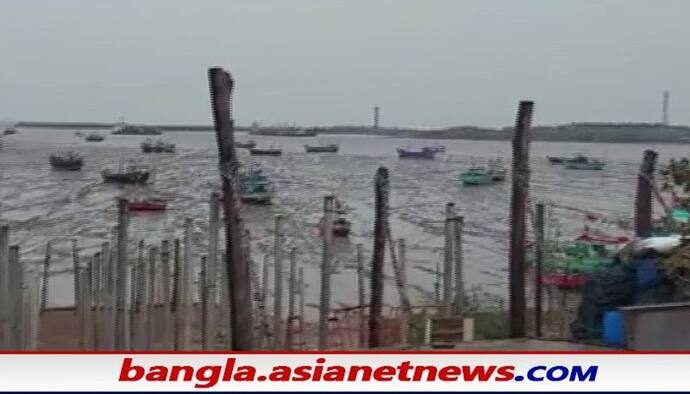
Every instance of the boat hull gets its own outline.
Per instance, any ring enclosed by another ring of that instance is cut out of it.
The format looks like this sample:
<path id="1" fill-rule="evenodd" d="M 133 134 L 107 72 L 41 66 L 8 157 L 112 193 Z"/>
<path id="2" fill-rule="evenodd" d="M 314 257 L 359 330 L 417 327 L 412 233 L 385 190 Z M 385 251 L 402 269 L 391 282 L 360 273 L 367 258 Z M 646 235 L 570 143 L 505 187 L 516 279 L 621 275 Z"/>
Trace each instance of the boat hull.
<path id="1" fill-rule="evenodd" d="M 402 149 L 398 149 L 398 154 L 399 158 L 404 159 L 422 159 L 433 160 L 437 151 L 435 150 L 427 149 L 419 151 L 410 151 Z"/>
<path id="2" fill-rule="evenodd" d="M 266 205 L 271 203 L 272 194 L 268 193 L 247 193 L 245 194 L 240 194 L 240 198 L 241 202 L 249 204 Z"/>
<path id="3" fill-rule="evenodd" d="M 324 146 L 313 146 L 305 145 L 305 151 L 308 153 L 337 153 L 338 151 L 338 146 L 336 145 Z"/>
<path id="4" fill-rule="evenodd" d="M 281 156 L 282 154 L 282 150 L 274 149 L 261 149 L 251 148 L 250 150 L 250 154 L 256 156 Z"/>
<path id="5" fill-rule="evenodd" d="M 104 171 L 102 175 L 104 182 L 108 183 L 131 184 L 142 184 L 147 183 L 149 177 L 149 173 L 111 173 Z"/>
<path id="6" fill-rule="evenodd" d="M 148 212 L 155 211 L 162 211 L 166 210 L 167 206 L 166 202 L 138 202 L 130 201 L 128 204 L 129 211 L 144 211 Z"/>
<path id="7" fill-rule="evenodd" d="M 584 163 L 572 162 L 570 163 L 566 163 L 565 168 L 575 170 L 602 170 L 606 164 L 602 163 Z"/>

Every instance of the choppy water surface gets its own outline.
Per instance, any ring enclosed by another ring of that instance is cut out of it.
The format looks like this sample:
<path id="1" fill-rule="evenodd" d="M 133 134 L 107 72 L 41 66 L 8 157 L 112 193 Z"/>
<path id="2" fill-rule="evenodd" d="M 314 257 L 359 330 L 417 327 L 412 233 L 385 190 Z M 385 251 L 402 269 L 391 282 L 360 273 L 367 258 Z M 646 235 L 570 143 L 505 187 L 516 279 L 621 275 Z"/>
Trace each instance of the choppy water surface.
<path id="1" fill-rule="evenodd" d="M 245 206 L 242 214 L 251 231 L 254 260 L 260 262 L 272 243 L 273 214 L 280 212 L 285 215 L 289 246 L 297 246 L 309 285 L 308 302 L 317 301 L 321 243 L 316 226 L 320 217 L 324 194 L 333 193 L 352 207 L 353 235 L 347 240 L 337 240 L 335 245 L 336 273 L 332 281 L 334 305 L 352 305 L 356 300 L 356 277 L 352 266 L 356 243 L 364 243 L 367 261 L 370 257 L 373 226 L 373 177 L 379 165 L 390 169 L 393 236 L 405 238 L 408 246 L 408 279 L 411 285 L 411 295 L 420 301 L 432 294 L 436 263 L 442 259 L 444 204 L 454 201 L 466 222 L 465 246 L 467 287 L 481 284 L 484 290 L 500 294 L 505 292 L 507 263 L 510 183 L 479 187 L 463 187 L 456 181 L 457 175 L 469 166 L 499 156 L 510 164 L 510 143 L 501 141 L 433 141 L 394 139 L 366 136 L 335 135 L 307 138 L 253 137 L 260 146 L 281 146 L 284 151 L 283 157 L 250 157 L 244 149 L 239 151 L 242 163 L 260 162 L 276 182 L 277 194 L 273 206 Z M 146 137 L 108 135 L 104 143 L 89 143 L 67 131 L 41 130 L 20 130 L 20 134 L 4 137 L 4 150 L 0 151 L 0 218 L 12 226 L 12 243 L 20 244 L 24 261 L 41 261 L 47 239 L 55 239 L 55 270 L 71 265 L 69 238 L 76 237 L 84 257 L 90 255 L 109 237 L 115 222 L 115 198 L 121 195 L 148 194 L 169 199 L 169 211 L 164 214 L 134 215 L 131 220 L 130 234 L 133 244 L 142 238 L 151 243 L 181 235 L 184 217 L 194 218 L 195 258 L 205 253 L 209 194 L 219 183 L 214 133 L 166 132 L 165 138 L 177 143 L 177 153 L 141 155 L 139 145 Z M 594 144 L 535 142 L 531 148 L 531 201 L 546 200 L 562 205 L 603 213 L 613 220 L 630 218 L 634 200 L 635 176 L 644 148 L 652 147 L 660 152 L 662 161 L 688 153 L 684 145 Z M 117 167 L 119 160 L 136 159 L 155 168 L 152 180 L 146 187 L 132 188 L 102 183 L 100 172 L 104 167 Z M 571 154 L 576 152 L 604 158 L 610 163 L 604 171 L 573 171 L 549 164 L 544 156 Z M 86 164 L 81 172 L 72 173 L 51 170 L 47 156 L 59 149 L 75 149 L 82 153 Z M 446 146 L 447 152 L 434 161 L 397 159 L 395 148 L 440 143 Z M 70 274 L 55 278 L 51 290 L 51 304 L 71 304 Z M 566 233 L 575 233 L 581 225 L 581 213 L 555 208 L 554 213 Z M 339 154 L 306 154 L 302 145 L 333 141 L 341 146 Z M 390 281 L 385 295 L 391 304 L 398 301 Z"/>

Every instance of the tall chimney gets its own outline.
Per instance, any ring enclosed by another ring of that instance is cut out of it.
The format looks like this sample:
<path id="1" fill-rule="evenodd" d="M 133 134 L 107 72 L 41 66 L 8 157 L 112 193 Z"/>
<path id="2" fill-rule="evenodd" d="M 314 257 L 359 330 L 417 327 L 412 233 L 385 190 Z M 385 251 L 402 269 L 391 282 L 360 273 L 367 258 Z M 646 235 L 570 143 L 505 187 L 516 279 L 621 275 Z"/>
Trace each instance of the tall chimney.
<path id="1" fill-rule="evenodd" d="M 662 118 L 662 122 L 665 126 L 669 124 L 669 111 L 670 95 L 669 91 L 664 91 L 663 96 Z"/>
<path id="2" fill-rule="evenodd" d="M 380 107 L 376 106 L 374 108 L 374 129 L 378 129 L 379 127 L 379 108 Z"/>

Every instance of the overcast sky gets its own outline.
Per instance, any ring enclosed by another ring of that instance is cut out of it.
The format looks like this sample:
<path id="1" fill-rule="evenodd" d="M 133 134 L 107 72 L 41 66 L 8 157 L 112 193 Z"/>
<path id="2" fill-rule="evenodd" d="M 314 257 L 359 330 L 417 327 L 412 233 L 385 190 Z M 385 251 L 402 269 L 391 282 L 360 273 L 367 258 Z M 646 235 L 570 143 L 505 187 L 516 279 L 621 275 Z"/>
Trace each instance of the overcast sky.
<path id="1" fill-rule="evenodd" d="M 435 127 L 465 124 L 496 126 L 512 124 L 518 100 L 531 99 L 536 102 L 535 123 L 546 124 L 579 121 L 659 121 L 663 89 L 671 90 L 671 123 L 690 124 L 690 1 L 682 0 L 518 0 L 344 0 L 243 0 L 194 1 L 0 0 L 0 120 L 116 121 L 120 115 L 133 122 L 210 123 L 206 67 L 218 64 L 229 69 L 236 79 L 235 116 L 240 124 L 294 122 L 304 125 L 371 123 L 373 105 L 380 105 L 382 125 Z"/>

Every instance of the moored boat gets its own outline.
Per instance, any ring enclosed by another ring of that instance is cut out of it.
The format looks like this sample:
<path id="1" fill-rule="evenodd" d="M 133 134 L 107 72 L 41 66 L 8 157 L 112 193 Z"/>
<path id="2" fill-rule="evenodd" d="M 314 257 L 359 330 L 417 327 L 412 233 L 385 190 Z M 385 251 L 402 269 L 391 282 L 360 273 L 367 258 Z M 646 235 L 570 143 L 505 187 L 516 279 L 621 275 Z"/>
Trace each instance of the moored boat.
<path id="1" fill-rule="evenodd" d="M 278 156 L 282 155 L 282 149 L 278 148 L 250 148 L 250 154 L 253 155 L 274 156 Z"/>
<path id="2" fill-rule="evenodd" d="M 104 169 L 101 174 L 105 182 L 109 183 L 132 184 L 143 184 L 148 181 L 150 174 L 149 170 L 147 168 L 139 166 L 130 166 L 126 168 L 119 167 L 118 170 Z"/>
<path id="3" fill-rule="evenodd" d="M 101 135 L 96 133 L 93 133 L 86 136 L 85 139 L 88 142 L 100 142 L 104 140 L 105 138 L 105 137 Z"/>
<path id="4" fill-rule="evenodd" d="M 166 142 L 160 139 L 155 141 L 150 139 L 148 139 L 141 144 L 141 148 L 142 152 L 147 153 L 175 153 L 176 145 L 172 143 Z"/>
<path id="5" fill-rule="evenodd" d="M 274 193 L 274 184 L 263 171 L 260 167 L 255 166 L 239 171 L 239 194 L 241 202 L 257 204 L 268 204 L 270 203 Z"/>
<path id="6" fill-rule="evenodd" d="M 140 125 L 121 124 L 112 131 L 112 134 L 117 135 L 161 135 L 162 133 L 158 128 L 150 126 Z"/>
<path id="7" fill-rule="evenodd" d="M 463 185 L 468 185 L 472 186 L 479 185 L 483 185 L 493 183 L 492 173 L 487 168 L 481 167 L 473 167 L 459 175 L 459 179 Z"/>
<path id="8" fill-rule="evenodd" d="M 238 142 L 240 141 L 235 142 L 235 146 L 238 148 L 248 148 L 246 149 L 254 148 L 256 145 L 256 141 L 252 140 L 250 140 L 243 142 Z"/>
<path id="9" fill-rule="evenodd" d="M 18 131 L 17 130 L 15 127 L 6 127 L 4 131 L 4 135 L 10 135 L 17 134 Z"/>
<path id="10" fill-rule="evenodd" d="M 589 159 L 585 162 L 568 162 L 564 165 L 566 169 L 581 170 L 601 170 L 605 167 L 605 163 L 602 161 L 594 159 Z"/>
<path id="11" fill-rule="evenodd" d="M 162 211 L 166 210 L 167 206 L 167 202 L 162 200 L 150 199 L 146 199 L 142 200 L 128 200 L 128 211 L 143 211 L 147 212 L 154 211 Z"/>
<path id="12" fill-rule="evenodd" d="M 547 160 L 548 159 L 550 163 L 555 164 L 561 164 L 565 163 L 568 159 L 568 158 L 560 156 L 547 156 Z"/>
<path id="13" fill-rule="evenodd" d="M 248 133 L 251 135 L 278 136 L 287 137 L 312 137 L 317 136 L 318 132 L 316 130 L 312 129 L 307 130 L 294 127 L 265 127 L 263 128 L 255 128 Z"/>
<path id="14" fill-rule="evenodd" d="M 340 147 L 336 144 L 318 145 L 310 145 L 306 144 L 308 145 L 304 145 L 305 151 L 308 153 L 337 153 Z"/>
<path id="15" fill-rule="evenodd" d="M 75 152 L 59 152 L 50 156 L 50 163 L 53 168 L 58 169 L 72 171 L 78 171 L 82 169 L 84 162 L 83 158 L 79 154 Z"/>
<path id="16" fill-rule="evenodd" d="M 433 148 L 424 147 L 419 149 L 412 149 L 398 148 L 397 150 L 399 158 L 405 158 L 426 159 L 434 159 L 435 155 L 438 151 Z"/>

